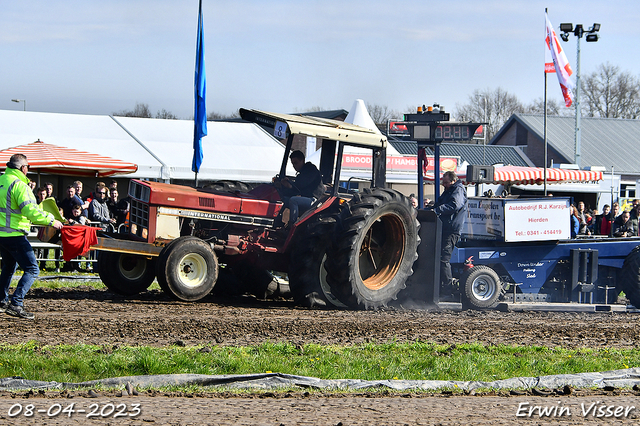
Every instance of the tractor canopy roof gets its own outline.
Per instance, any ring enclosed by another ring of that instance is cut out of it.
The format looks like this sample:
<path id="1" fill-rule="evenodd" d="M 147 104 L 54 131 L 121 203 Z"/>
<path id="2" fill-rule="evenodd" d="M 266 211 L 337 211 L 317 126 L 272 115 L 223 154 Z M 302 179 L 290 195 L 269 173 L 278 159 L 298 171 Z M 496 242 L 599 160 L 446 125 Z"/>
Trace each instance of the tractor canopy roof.
<path id="1" fill-rule="evenodd" d="M 240 115 L 244 120 L 256 123 L 274 129 L 274 134 L 276 138 L 284 139 L 291 134 L 297 134 L 338 141 L 350 145 L 369 148 L 386 148 L 387 140 L 385 136 L 370 129 L 336 120 L 326 119 L 312 116 L 283 114 L 267 112 L 256 110 L 251 110 L 240 108 Z"/>

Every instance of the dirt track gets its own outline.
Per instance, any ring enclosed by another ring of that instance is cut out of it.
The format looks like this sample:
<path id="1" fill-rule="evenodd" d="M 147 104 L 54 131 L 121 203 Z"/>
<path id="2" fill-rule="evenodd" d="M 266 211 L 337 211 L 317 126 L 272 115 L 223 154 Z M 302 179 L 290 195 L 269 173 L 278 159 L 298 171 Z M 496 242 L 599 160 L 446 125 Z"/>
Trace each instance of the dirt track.
<path id="1" fill-rule="evenodd" d="M 569 348 L 582 347 L 602 347 L 633 348 L 638 331 L 638 314 L 603 313 L 477 312 L 401 310 L 369 311 L 312 310 L 295 307 L 289 300 L 263 301 L 248 297 L 223 300 L 210 297 L 198 303 L 180 303 L 169 299 L 157 290 L 126 299 L 105 291 L 82 287 L 74 289 L 33 289 L 28 296 L 24 305 L 37 316 L 34 322 L 5 317 L 4 342 L 15 343 L 33 340 L 49 345 L 74 343 L 154 346 L 211 344 L 226 345 L 244 345 L 272 341 L 330 343 L 347 345 L 370 341 L 411 341 L 417 339 L 450 344 L 470 343 L 560 346 Z M 86 424 L 86 415 L 50 418 L 42 414 L 29 418 L 21 416 L 9 418 L 6 414 L 12 405 L 32 403 L 46 410 L 58 402 L 64 407 L 73 402 L 86 409 L 91 404 L 141 404 L 144 413 L 139 418 L 97 419 L 94 424 L 157 424 L 185 425 L 192 424 L 493 424 L 572 424 L 638 421 L 635 409 L 626 418 L 608 419 L 580 416 L 582 402 L 587 406 L 601 401 L 618 406 L 640 406 L 640 401 L 633 390 L 618 396 L 607 393 L 575 393 L 567 397 L 509 396 L 507 392 L 496 395 L 444 397 L 440 396 L 387 397 L 322 395 L 300 393 L 266 398 L 262 395 L 189 398 L 159 394 L 117 398 L 115 391 L 95 399 L 84 398 L 85 393 L 75 392 L 72 399 L 52 391 L 42 395 L 0 394 L 0 424 Z M 515 417 L 520 403 L 545 406 L 570 406 L 571 414 L 559 418 Z"/>
<path id="2" fill-rule="evenodd" d="M 533 396 L 505 396 L 495 395 L 447 397 L 426 395 L 418 396 L 408 394 L 372 397 L 367 395 L 308 395 L 304 393 L 275 396 L 263 395 L 237 396 L 225 395 L 188 397 L 161 394 L 154 396 L 119 397 L 112 394 L 87 399 L 86 392 L 53 397 L 46 395 L 26 398 L 20 395 L 13 398 L 0 396 L 0 424 L 25 425 L 84 425 L 88 424 L 129 425 L 170 425 L 174 426 L 193 425 L 427 425 L 531 425 L 636 424 L 638 420 L 638 395 L 628 394 L 616 396 L 597 394 L 557 398 Z M 113 418 L 115 414 L 86 418 L 94 407 L 106 414 L 114 412 L 108 404 L 112 404 L 122 414 L 134 414 L 134 404 L 139 404 L 140 414 L 134 417 Z M 594 416 L 591 411 L 592 405 L 610 407 L 622 407 L 618 419 L 612 416 L 608 418 Z M 16 413 L 20 403 L 23 411 L 28 404 L 33 404 L 36 413 L 31 417 L 7 415 L 12 408 Z M 533 407 L 552 409 L 564 406 L 564 411 L 555 410 L 559 415 L 541 418 L 535 408 L 531 416 L 528 411 Z M 70 417 L 63 414 L 50 418 L 46 413 L 69 407 L 73 403 L 76 412 Z"/>
<path id="3" fill-rule="evenodd" d="M 581 347 L 601 347 L 631 348 L 637 346 L 636 339 L 640 330 L 638 314 L 618 313 L 566 313 L 474 311 L 402 311 L 394 309 L 379 311 L 313 310 L 295 307 L 290 300 L 262 301 L 247 297 L 223 300 L 209 297 L 198 303 L 182 303 L 171 300 L 158 291 L 151 291 L 132 298 L 125 298 L 86 286 L 74 289 L 33 289 L 27 296 L 25 306 L 36 314 L 35 322 L 12 320 L 11 333 L 5 334 L 5 340 L 11 343 L 35 340 L 43 344 L 73 343 L 166 346 L 174 343 L 189 345 L 205 344 L 232 345 L 257 344 L 266 341 L 286 341 L 300 344 L 310 342 L 348 345 L 369 341 L 412 341 L 416 339 L 451 344 L 469 343 L 559 346 L 570 348 Z"/>

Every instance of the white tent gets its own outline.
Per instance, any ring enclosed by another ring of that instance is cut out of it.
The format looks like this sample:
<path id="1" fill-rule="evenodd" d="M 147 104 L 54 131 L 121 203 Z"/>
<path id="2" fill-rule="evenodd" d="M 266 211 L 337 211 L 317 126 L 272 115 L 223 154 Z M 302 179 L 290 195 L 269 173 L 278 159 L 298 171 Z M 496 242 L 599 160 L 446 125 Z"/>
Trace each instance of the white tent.
<path id="1" fill-rule="evenodd" d="M 48 113 L 0 110 L 0 150 L 30 143 L 39 140 L 48 143 L 108 156 L 138 164 L 138 170 L 135 175 L 127 175 L 131 177 L 157 177 L 160 164 L 152 155 L 139 145 L 119 126 L 108 116 Z"/>
<path id="2" fill-rule="evenodd" d="M 361 99 L 356 99 L 353 104 L 351 109 L 345 119 L 346 123 L 354 124 L 374 131 L 381 135 L 381 133 L 369 113 L 363 100 Z M 355 147 L 348 146 L 344 148 L 346 153 L 368 153 L 368 150 Z M 387 155 L 397 156 L 401 155 L 391 144 L 387 144 Z"/>
<path id="3" fill-rule="evenodd" d="M 193 121 L 115 117 L 94 115 L 64 114 L 0 110 L 0 150 L 33 142 L 39 139 L 44 142 L 109 156 L 138 164 L 138 172 L 126 176 L 131 177 L 163 180 L 178 179 L 193 179 L 195 174 L 191 170 L 193 151 Z M 198 180 L 212 180 L 229 179 L 258 182 L 269 181 L 279 169 L 284 151 L 282 144 L 255 124 L 239 122 L 208 122 L 208 136 L 203 138 L 204 159 L 198 176 Z"/>
<path id="4" fill-rule="evenodd" d="M 252 123 L 236 122 L 207 122 L 208 135 L 202 138 L 203 161 L 198 176 L 198 180 L 218 180 L 222 179 L 239 180 L 250 182 L 268 182 L 279 170 L 284 153 L 284 146 L 260 127 Z M 191 170 L 193 155 L 193 138 L 194 126 L 193 121 L 118 117 L 113 118 L 120 123 L 143 145 L 162 162 L 163 172 L 173 179 L 194 179 L 194 174 Z"/>

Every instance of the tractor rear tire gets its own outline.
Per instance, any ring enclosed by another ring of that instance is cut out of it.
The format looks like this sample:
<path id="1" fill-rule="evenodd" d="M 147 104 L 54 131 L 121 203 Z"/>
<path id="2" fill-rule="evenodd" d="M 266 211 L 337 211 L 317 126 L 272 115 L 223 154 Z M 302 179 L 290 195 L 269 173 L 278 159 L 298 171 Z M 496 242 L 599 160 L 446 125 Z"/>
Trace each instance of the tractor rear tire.
<path id="1" fill-rule="evenodd" d="M 215 181 L 211 183 L 204 186 L 205 189 L 208 189 L 225 192 L 249 192 L 253 187 L 249 184 L 241 181 L 223 180 L 219 181 Z"/>
<path id="2" fill-rule="evenodd" d="M 491 268 L 484 265 L 476 265 L 465 272 L 460 281 L 460 285 L 463 286 L 462 297 L 463 309 L 490 309 L 495 307 L 498 303 L 499 297 L 501 296 L 503 287 L 499 275 Z"/>
<path id="3" fill-rule="evenodd" d="M 309 223 L 297 231 L 294 244 L 292 246 L 288 275 L 289 279 L 290 290 L 296 304 L 309 308 L 332 306 L 342 308 L 347 307 L 332 294 L 326 279 L 327 274 L 324 266 L 327 256 L 327 251 L 331 248 L 332 238 L 336 225 L 336 215 L 321 215 L 315 218 L 310 219 Z"/>
<path id="4" fill-rule="evenodd" d="M 406 280 L 413 272 L 412 267 L 417 257 L 417 247 L 419 243 L 417 213 L 408 199 L 396 191 L 384 188 L 367 188 L 355 196 L 342 211 L 336 228 L 334 245 L 327 253 L 326 267 L 328 283 L 332 293 L 341 302 L 351 308 L 375 309 L 386 305 L 397 298 L 398 293 L 406 287 Z"/>
<path id="5" fill-rule="evenodd" d="M 232 267 L 238 282 L 239 288 L 241 294 L 246 292 L 255 296 L 259 299 L 267 299 L 273 297 L 278 291 L 278 283 L 273 275 L 269 270 L 255 266 L 247 261 L 242 261 Z"/>
<path id="6" fill-rule="evenodd" d="M 637 308 L 640 307 L 640 246 L 637 246 L 628 254 L 624 261 L 622 268 L 617 276 L 616 290 L 624 291 L 631 304 Z"/>
<path id="7" fill-rule="evenodd" d="M 218 263 L 217 256 L 208 244 L 198 238 L 188 236 L 176 239 L 164 248 L 158 260 L 158 281 L 164 291 L 173 298 L 183 301 L 196 301 L 202 299 L 210 293 L 216 282 L 218 274 Z"/>
<path id="8" fill-rule="evenodd" d="M 126 296 L 130 296 L 138 294 L 144 291 L 150 286 L 154 279 L 156 270 L 155 265 L 155 259 L 148 259 L 143 256 L 117 252 L 101 251 L 98 256 L 98 272 L 101 279 L 107 288 L 114 293 Z"/>

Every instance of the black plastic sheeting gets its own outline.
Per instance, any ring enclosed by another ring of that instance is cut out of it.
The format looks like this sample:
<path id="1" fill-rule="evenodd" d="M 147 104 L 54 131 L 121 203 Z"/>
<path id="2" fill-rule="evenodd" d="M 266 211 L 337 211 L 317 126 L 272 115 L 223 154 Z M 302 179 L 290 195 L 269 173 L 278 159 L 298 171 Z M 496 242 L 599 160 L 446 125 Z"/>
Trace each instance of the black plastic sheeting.
<path id="1" fill-rule="evenodd" d="M 415 390 L 429 391 L 447 389 L 473 390 L 481 388 L 486 389 L 524 389 L 537 388 L 556 389 L 567 385 L 577 388 L 601 388 L 606 387 L 629 388 L 640 384 L 640 367 L 628 369 L 598 372 L 531 377 L 520 377 L 487 382 L 483 381 L 410 380 L 376 380 L 342 379 L 326 380 L 317 378 L 276 373 L 270 373 L 239 375 L 208 375 L 186 374 L 132 376 L 105 379 L 74 383 L 36 381 L 13 377 L 0 379 L 0 390 L 57 389 L 66 389 L 89 388 L 98 386 L 108 388 L 120 388 L 129 383 L 138 388 L 157 388 L 169 386 L 189 386 L 216 387 L 230 389 L 259 389 L 272 390 L 280 388 L 293 387 L 310 388 L 324 390 L 361 390 L 383 388 L 402 391 Z"/>

